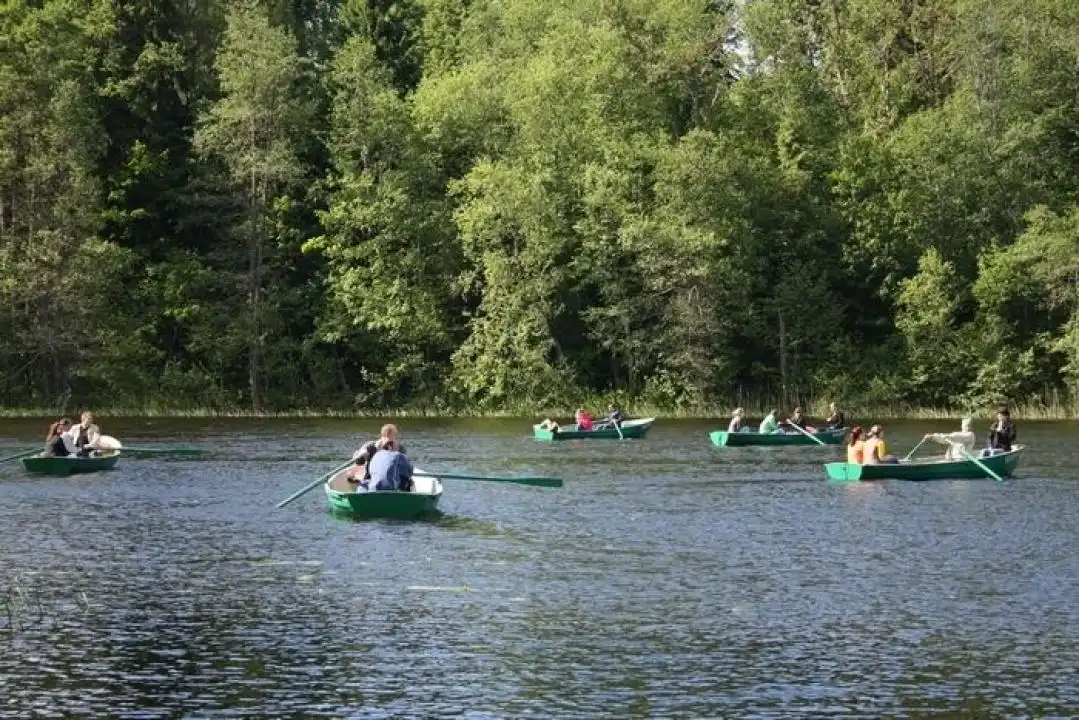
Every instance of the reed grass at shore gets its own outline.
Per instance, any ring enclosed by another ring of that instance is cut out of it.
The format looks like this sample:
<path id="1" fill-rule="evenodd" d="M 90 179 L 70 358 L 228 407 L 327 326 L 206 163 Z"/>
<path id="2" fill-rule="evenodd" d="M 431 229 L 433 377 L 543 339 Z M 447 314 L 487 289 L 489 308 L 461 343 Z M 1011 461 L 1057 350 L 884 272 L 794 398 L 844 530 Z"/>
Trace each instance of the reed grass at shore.
<path id="1" fill-rule="evenodd" d="M 539 408 L 520 406 L 491 409 L 431 407 L 422 405 L 387 408 L 303 408 L 257 412 L 242 408 L 191 408 L 181 409 L 152 405 L 139 406 L 93 407 L 95 414 L 105 417 L 150 418 L 314 419 L 323 418 L 357 419 L 384 418 L 446 418 L 571 418 L 576 410 L 575 406 L 558 406 Z M 996 408 L 933 408 L 902 405 L 868 406 L 842 405 L 849 419 L 862 423 L 881 420 L 942 420 L 966 417 L 985 419 L 995 416 Z M 729 418 L 736 403 L 698 407 L 669 407 L 629 401 L 619 405 L 623 411 L 633 416 L 681 419 L 710 419 Z M 1079 403 L 1052 402 L 1014 405 L 1010 408 L 1013 417 L 1020 420 L 1079 420 Z M 59 414 L 56 410 L 44 408 L 0 408 L 0 418 L 51 419 Z M 740 403 L 750 417 L 763 417 L 770 408 L 777 408 L 783 417 L 791 410 L 778 404 L 756 403 Z M 828 401 L 815 401 L 804 405 L 807 414 L 812 418 L 827 417 Z M 599 416 L 606 407 L 606 401 L 591 399 L 580 404 Z M 76 415 L 77 410 L 68 410 L 65 414 Z"/>

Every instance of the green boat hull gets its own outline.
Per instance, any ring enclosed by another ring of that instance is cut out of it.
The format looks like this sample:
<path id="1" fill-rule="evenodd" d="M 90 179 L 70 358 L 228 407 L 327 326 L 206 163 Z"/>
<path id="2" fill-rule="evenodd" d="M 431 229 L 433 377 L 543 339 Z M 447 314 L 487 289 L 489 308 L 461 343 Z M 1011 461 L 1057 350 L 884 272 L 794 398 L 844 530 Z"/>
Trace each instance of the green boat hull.
<path id="1" fill-rule="evenodd" d="M 990 479 L 989 475 L 975 464 L 969 461 L 949 461 L 938 460 L 926 462 L 902 462 L 895 464 L 861 465 L 838 462 L 824 464 L 828 480 L 839 481 L 869 481 L 891 479 L 914 481 L 949 480 L 954 479 Z M 1010 452 L 984 458 L 978 457 L 979 461 L 1002 477 L 1010 476 L 1018 466 L 1023 447 L 1018 445 Z"/>
<path id="2" fill-rule="evenodd" d="M 325 484 L 325 490 L 330 510 L 359 518 L 411 519 L 436 514 L 443 489 L 441 483 L 436 478 L 424 477 L 414 477 L 416 492 L 399 492 L 395 491 L 377 492 L 357 492 L 342 480 L 343 474 L 339 474 Z"/>
<path id="3" fill-rule="evenodd" d="M 549 441 L 575 440 L 612 439 L 637 439 L 644 438 L 655 421 L 655 417 L 643 419 L 626 421 L 621 426 L 621 436 L 616 428 L 606 428 L 588 431 L 581 431 L 574 429 L 560 429 L 556 432 L 542 428 L 538 425 L 534 426 L 534 439 Z"/>
<path id="4" fill-rule="evenodd" d="M 69 476 L 75 474 L 81 474 L 92 473 L 112 469 L 120 459 L 119 453 L 96 457 L 80 458 L 72 456 L 62 457 L 35 457 L 25 458 L 21 461 L 26 471 L 35 475 L 58 476 Z"/>
<path id="5" fill-rule="evenodd" d="M 814 440 L 804 434 L 798 432 L 788 433 L 766 433 L 748 432 L 732 433 L 725 431 L 713 431 L 708 435 L 715 446 L 720 447 L 767 446 L 809 445 L 819 445 Z M 834 445 L 842 443 L 847 433 L 847 429 L 841 429 L 820 431 L 812 435 L 825 444 Z"/>

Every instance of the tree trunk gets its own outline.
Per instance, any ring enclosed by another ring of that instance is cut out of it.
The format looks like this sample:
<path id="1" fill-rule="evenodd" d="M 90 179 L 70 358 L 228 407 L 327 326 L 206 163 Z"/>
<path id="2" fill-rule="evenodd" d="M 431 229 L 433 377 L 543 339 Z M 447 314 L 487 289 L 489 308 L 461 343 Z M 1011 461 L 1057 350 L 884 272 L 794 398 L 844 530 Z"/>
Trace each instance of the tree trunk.
<path id="1" fill-rule="evenodd" d="M 779 353 L 780 373 L 781 377 L 780 398 L 783 405 L 788 405 L 788 345 L 785 321 L 782 309 L 778 313 Z"/>
<path id="2" fill-rule="evenodd" d="M 251 175 L 249 198 L 250 205 L 249 240 L 249 303 L 251 315 L 251 335 L 249 339 L 249 388 L 252 411 L 256 413 L 262 412 L 263 406 L 261 388 L 262 338 L 261 315 L 262 248 L 260 216 L 261 212 L 259 192 L 256 172 L 253 168 Z"/>

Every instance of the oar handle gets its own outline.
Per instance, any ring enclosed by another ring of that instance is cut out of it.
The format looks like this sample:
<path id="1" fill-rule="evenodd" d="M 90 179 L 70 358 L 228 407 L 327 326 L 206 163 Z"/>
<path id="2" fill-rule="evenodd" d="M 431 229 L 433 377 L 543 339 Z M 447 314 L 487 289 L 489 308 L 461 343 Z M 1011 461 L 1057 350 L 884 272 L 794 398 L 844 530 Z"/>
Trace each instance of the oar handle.
<path id="1" fill-rule="evenodd" d="M 276 505 L 277 508 L 281 508 L 305 494 L 348 466 L 353 464 L 354 460 L 349 460 L 315 480 L 303 488 Z"/>

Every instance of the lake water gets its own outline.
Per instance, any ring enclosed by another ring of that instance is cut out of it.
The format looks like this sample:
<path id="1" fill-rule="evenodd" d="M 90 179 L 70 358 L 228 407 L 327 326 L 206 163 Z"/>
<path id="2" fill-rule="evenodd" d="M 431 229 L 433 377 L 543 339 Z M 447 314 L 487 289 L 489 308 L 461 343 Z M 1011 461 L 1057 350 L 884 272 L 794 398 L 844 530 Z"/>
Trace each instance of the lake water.
<path id="1" fill-rule="evenodd" d="M 378 421 L 102 421 L 103 430 L 130 444 L 194 444 L 211 452 L 200 461 L 125 459 L 111 472 L 71 479 L 29 479 L 16 462 L 0 466 L 0 717 L 156 718 L 309 717 L 354 718 L 928 718 L 1077 717 L 1079 709 L 1079 424 L 1022 423 L 1020 439 L 1029 445 L 1016 478 L 1006 481 L 891 482 L 834 487 L 825 483 L 821 463 L 841 456 L 842 448 L 712 448 L 705 433 L 719 424 L 661 421 L 645 441 L 536 443 L 527 421 L 397 421 L 411 455 L 424 469 L 489 474 L 546 474 L 566 479 L 562 490 L 447 480 L 440 519 L 422 522 L 352 521 L 329 514 L 320 488 L 279 511 L 273 505 L 349 456 L 360 433 L 377 433 Z M 39 436 L 42 422 L 0 421 L 0 456 Z M 889 423 L 890 449 L 903 453 L 936 424 Z"/>

